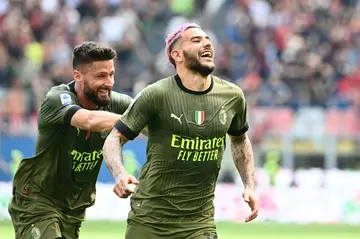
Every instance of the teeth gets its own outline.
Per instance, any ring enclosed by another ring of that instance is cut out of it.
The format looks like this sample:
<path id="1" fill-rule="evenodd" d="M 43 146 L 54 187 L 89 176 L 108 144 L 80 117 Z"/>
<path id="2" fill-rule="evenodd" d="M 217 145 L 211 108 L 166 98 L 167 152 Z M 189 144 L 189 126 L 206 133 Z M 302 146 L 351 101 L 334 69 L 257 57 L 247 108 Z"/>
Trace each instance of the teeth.
<path id="1" fill-rule="evenodd" d="M 200 56 L 205 57 L 211 57 L 212 55 L 212 53 L 210 52 L 205 52 Z"/>

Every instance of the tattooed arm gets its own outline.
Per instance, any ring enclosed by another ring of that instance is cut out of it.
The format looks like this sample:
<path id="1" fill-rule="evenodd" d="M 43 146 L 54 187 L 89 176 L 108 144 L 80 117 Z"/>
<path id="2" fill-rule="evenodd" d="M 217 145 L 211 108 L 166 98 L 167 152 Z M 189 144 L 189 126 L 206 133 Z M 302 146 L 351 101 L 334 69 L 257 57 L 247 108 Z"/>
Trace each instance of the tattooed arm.
<path id="1" fill-rule="evenodd" d="M 122 162 L 122 149 L 127 140 L 123 135 L 114 128 L 113 129 L 106 139 L 104 144 L 103 151 L 104 160 L 107 166 L 115 179 L 119 177 L 121 177 L 121 175 L 125 171 Z"/>
<path id="2" fill-rule="evenodd" d="M 230 136 L 231 140 L 231 149 L 234 162 L 243 182 L 245 189 L 255 190 L 254 169 L 254 160 L 252 148 L 251 143 L 246 133 L 239 136 Z"/>
<path id="3" fill-rule="evenodd" d="M 245 222 L 249 222 L 253 220 L 258 216 L 259 208 L 259 202 L 255 194 L 254 166 L 254 161 L 252 148 L 251 143 L 246 133 L 239 136 L 231 136 L 231 146 L 233 158 L 238 171 L 242 179 L 244 185 L 244 189 L 243 196 L 244 200 L 249 206 L 251 210 L 251 214 L 245 219 Z"/>
<path id="4" fill-rule="evenodd" d="M 113 129 L 109 135 L 106 139 L 104 144 L 103 151 L 104 160 L 106 164 L 113 176 L 115 180 L 120 176 L 121 178 L 121 175 L 125 170 L 122 164 L 122 151 L 123 145 L 129 140 L 124 136 L 115 128 L 113 128 Z M 147 127 L 146 127 L 140 132 L 144 135 L 147 136 Z"/>
<path id="5" fill-rule="evenodd" d="M 111 132 L 106 139 L 104 144 L 103 151 L 104 160 L 111 173 L 115 180 L 116 184 L 114 188 L 114 192 L 121 198 L 126 198 L 135 191 L 128 185 L 131 184 L 138 184 L 138 182 L 134 176 L 128 174 L 125 169 L 122 163 L 123 158 L 122 151 L 123 145 L 129 140 L 124 136 L 115 128 Z"/>
<path id="6" fill-rule="evenodd" d="M 154 102 L 154 91 L 152 90 L 152 86 L 147 86 L 135 99 L 128 108 L 122 117 L 118 120 L 114 126 L 114 128 L 105 141 L 103 149 L 103 153 L 104 159 L 115 180 L 116 184 L 114 188 L 114 191 L 119 197 L 124 198 L 128 196 L 135 191 L 130 186 L 130 184 L 139 184 L 135 177 L 128 174 L 125 169 L 122 163 L 123 158 L 122 153 L 123 145 L 129 140 L 135 139 L 139 134 L 141 132 L 147 135 L 147 126 L 153 118 L 153 117 L 158 115 L 158 112 Z"/>

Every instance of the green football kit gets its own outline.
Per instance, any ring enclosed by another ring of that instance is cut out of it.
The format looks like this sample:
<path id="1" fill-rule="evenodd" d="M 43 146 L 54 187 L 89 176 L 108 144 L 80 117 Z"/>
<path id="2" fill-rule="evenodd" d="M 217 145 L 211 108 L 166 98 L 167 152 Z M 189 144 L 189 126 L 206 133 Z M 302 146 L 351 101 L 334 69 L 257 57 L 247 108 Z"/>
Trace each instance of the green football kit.
<path id="1" fill-rule="evenodd" d="M 107 133 L 85 131 L 71 126 L 71 118 L 81 107 L 74 88 L 76 83 L 74 82 L 53 87 L 47 94 L 38 112 L 38 135 L 36 143 L 35 156 L 23 159 L 18 168 L 13 181 L 13 197 L 9 207 L 9 212 L 12 218 L 17 239 L 53 239 L 58 238 L 71 239 L 78 238 L 79 229 L 84 218 L 86 209 L 94 204 L 95 198 L 95 186 L 103 158 L 102 149 Z M 112 91 L 110 104 L 104 107 L 100 107 L 99 110 L 122 114 L 132 102 L 132 98 Z"/>
<path id="2" fill-rule="evenodd" d="M 133 102 L 115 126 L 118 131 L 131 140 L 137 136 L 142 128 L 146 125 L 148 130 L 147 161 L 142 167 L 138 185 L 131 199 L 131 211 L 129 212 L 126 239 L 185 239 L 213 239 L 217 238 L 214 216 L 214 207 L 213 203 L 215 187 L 226 142 L 226 134 L 236 136 L 244 134 L 248 129 L 246 118 L 246 103 L 242 90 L 235 85 L 211 75 L 211 86 L 205 91 L 191 91 L 183 86 L 180 77 L 176 75 L 159 81 L 147 87 L 135 97 Z"/>

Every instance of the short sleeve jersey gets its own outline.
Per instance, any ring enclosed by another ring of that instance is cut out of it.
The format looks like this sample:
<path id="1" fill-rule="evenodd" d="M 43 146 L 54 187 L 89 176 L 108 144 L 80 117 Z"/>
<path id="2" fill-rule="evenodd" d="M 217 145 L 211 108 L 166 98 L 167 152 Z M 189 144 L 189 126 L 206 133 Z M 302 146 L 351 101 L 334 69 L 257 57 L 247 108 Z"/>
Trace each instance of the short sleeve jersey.
<path id="1" fill-rule="evenodd" d="M 182 84 L 180 78 L 176 75 L 159 81 L 147 87 L 135 97 L 134 103 L 130 106 L 117 125 L 117 129 L 130 139 L 135 138 L 146 124 L 148 131 L 147 160 L 142 169 L 139 179 L 140 183 L 131 199 L 132 210 L 129 215 L 129 219 L 142 223 L 151 224 L 156 228 L 162 226 L 166 222 L 177 224 L 188 229 L 197 228 L 202 225 L 212 224 L 214 211 L 213 204 L 215 186 L 224 150 L 227 133 L 234 136 L 244 134 L 248 129 L 246 118 L 246 103 L 242 90 L 233 84 L 212 75 L 211 85 L 208 90 L 200 92 L 189 91 Z"/>
<path id="2" fill-rule="evenodd" d="M 69 210 L 84 209 L 92 205 L 95 199 L 95 185 L 102 162 L 103 158 L 103 154 L 102 149 L 107 133 L 85 131 L 71 126 L 70 122 L 72 117 L 81 107 L 77 96 L 74 89 L 75 83 L 73 82 L 53 87 L 47 94 L 38 112 L 38 134 L 36 145 L 35 156 L 23 159 L 20 164 L 14 178 L 14 189 L 17 194 L 25 196 L 30 199 L 50 201 L 63 210 Z M 132 102 L 132 98 L 126 95 L 112 92 L 110 105 L 98 109 L 105 111 L 122 114 Z"/>

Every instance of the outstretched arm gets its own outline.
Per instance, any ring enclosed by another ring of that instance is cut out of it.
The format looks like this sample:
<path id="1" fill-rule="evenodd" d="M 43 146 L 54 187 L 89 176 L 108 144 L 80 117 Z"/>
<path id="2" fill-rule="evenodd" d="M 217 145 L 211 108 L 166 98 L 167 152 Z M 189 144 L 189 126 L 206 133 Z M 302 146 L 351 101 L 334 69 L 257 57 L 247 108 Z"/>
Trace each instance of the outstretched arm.
<path id="1" fill-rule="evenodd" d="M 88 130 L 96 132 L 110 132 L 111 130 L 114 126 L 116 122 L 120 119 L 120 115 L 114 113 L 103 111 L 95 111 L 83 109 L 80 109 L 72 116 L 71 121 L 71 125 L 74 127 L 84 130 Z"/>
<path id="2" fill-rule="evenodd" d="M 84 130 L 88 130 L 96 132 L 110 132 L 113 128 L 116 122 L 120 119 L 121 115 L 109 112 L 103 111 L 94 111 L 83 109 L 79 109 L 73 116 L 71 120 L 71 125 L 74 127 Z M 147 126 L 140 131 L 143 135 L 147 136 Z"/>
<path id="3" fill-rule="evenodd" d="M 120 118 L 120 114 L 113 113 L 99 110 L 88 110 L 81 107 L 76 103 L 76 98 L 74 94 L 67 91 L 53 92 L 53 90 L 48 93 L 43 102 L 40 108 L 38 115 L 38 123 L 40 129 L 53 128 L 55 125 L 60 126 L 58 125 L 72 126 L 84 130 L 89 130 L 95 132 L 110 132 L 114 126 L 114 125 Z"/>

